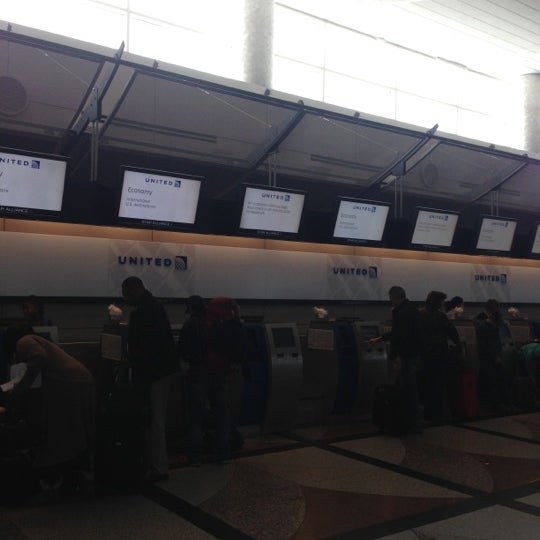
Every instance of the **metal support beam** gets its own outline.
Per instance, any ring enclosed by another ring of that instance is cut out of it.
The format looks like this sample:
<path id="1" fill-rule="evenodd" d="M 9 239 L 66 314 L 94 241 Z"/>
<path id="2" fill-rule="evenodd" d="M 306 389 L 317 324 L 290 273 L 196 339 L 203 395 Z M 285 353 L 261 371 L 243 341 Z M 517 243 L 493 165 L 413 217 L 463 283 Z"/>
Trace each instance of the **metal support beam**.
<path id="1" fill-rule="evenodd" d="M 305 111 L 303 107 L 303 104 L 300 100 L 299 105 L 302 107 L 297 112 L 281 129 L 278 133 L 252 155 L 250 159 L 250 164 L 246 170 L 237 178 L 230 183 L 227 187 L 217 194 L 216 198 L 222 198 L 229 193 L 244 181 L 257 170 L 260 165 L 272 154 L 278 151 L 279 147 L 283 142 L 298 125 L 305 115 Z"/>
<path id="2" fill-rule="evenodd" d="M 508 181 L 529 164 L 526 160 L 517 166 L 514 170 L 502 178 L 493 178 L 488 182 L 483 184 L 471 193 L 471 198 L 467 202 L 467 203 L 460 208 L 461 211 L 478 201 L 490 193 L 492 193 L 499 189 L 502 185 Z"/>
<path id="3" fill-rule="evenodd" d="M 375 188 L 380 186 L 388 176 L 392 175 L 399 176 L 403 176 L 407 173 L 406 168 L 406 162 L 424 146 L 431 139 L 438 128 L 438 124 L 436 124 L 428 131 L 427 131 L 423 138 L 404 154 L 394 161 L 369 184 L 362 193 L 362 196 L 365 196 Z"/>
<path id="4" fill-rule="evenodd" d="M 98 81 L 94 87 L 97 91 L 97 95 L 93 90 L 90 96 L 90 98 L 80 115 L 72 125 L 70 130 L 78 136 L 82 134 L 90 122 L 95 121 L 97 116 L 101 117 L 101 104 L 106 93 L 111 84 L 116 73 L 119 68 L 121 56 L 125 46 L 123 41 L 114 57 L 114 62 L 110 64 L 107 72 L 104 71 L 105 64 L 102 66 Z"/>

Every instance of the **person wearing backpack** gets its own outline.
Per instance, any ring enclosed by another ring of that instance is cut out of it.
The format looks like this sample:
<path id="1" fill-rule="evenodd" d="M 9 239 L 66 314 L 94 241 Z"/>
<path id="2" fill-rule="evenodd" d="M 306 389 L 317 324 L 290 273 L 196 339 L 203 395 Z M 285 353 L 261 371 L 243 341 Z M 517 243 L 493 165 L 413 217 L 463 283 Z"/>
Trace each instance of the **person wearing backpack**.
<path id="1" fill-rule="evenodd" d="M 203 447 L 203 429 L 206 406 L 206 376 L 205 361 L 207 341 L 206 322 L 206 305 L 204 299 L 197 295 L 191 295 L 187 301 L 186 312 L 189 316 L 182 326 L 179 337 L 178 347 L 179 357 L 189 365 L 186 376 L 187 386 L 188 431 L 187 438 L 187 458 L 190 465 L 200 465 L 201 455 Z"/>

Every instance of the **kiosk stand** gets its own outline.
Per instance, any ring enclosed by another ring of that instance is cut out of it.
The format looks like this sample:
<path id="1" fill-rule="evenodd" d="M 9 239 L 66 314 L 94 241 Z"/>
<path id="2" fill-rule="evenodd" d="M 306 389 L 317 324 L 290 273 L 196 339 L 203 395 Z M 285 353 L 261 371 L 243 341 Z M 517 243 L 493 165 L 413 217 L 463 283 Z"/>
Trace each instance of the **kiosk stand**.
<path id="1" fill-rule="evenodd" d="M 381 385 L 385 385 L 391 383 L 391 368 L 386 343 L 380 342 L 374 345 L 370 345 L 368 341 L 383 334 L 383 327 L 382 323 L 375 321 L 356 321 L 353 325 L 357 346 L 359 361 L 359 379 L 360 383 L 358 397 L 356 406 L 359 412 L 366 413 L 371 411 L 372 401 L 375 388 Z"/>
<path id="2" fill-rule="evenodd" d="M 300 341 L 296 325 L 292 323 L 270 323 L 265 325 L 269 364 L 268 398 L 265 418 L 262 428 L 264 433 L 289 430 L 294 423 L 302 389 L 303 371 L 303 360 Z"/>

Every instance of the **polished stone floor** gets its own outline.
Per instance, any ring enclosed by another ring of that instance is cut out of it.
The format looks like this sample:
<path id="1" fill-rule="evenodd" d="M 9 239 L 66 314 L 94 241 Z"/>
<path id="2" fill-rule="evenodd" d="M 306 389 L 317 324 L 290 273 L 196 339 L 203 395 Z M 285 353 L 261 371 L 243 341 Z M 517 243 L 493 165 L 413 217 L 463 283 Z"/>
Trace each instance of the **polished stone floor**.
<path id="1" fill-rule="evenodd" d="M 540 412 L 486 419 L 466 424 L 425 427 L 424 433 L 400 438 L 381 436 L 368 422 L 301 429 L 284 434 L 248 437 L 243 448 L 229 464 L 208 463 L 198 467 L 187 467 L 179 456 L 173 456 L 170 481 L 147 486 L 134 493 L 109 492 L 105 494 L 59 501 L 31 501 L 17 508 L 0 508 L 0 538 L 8 540 L 74 539 L 232 539 L 307 540 L 324 538 L 406 540 L 529 540 L 540 538 Z"/>

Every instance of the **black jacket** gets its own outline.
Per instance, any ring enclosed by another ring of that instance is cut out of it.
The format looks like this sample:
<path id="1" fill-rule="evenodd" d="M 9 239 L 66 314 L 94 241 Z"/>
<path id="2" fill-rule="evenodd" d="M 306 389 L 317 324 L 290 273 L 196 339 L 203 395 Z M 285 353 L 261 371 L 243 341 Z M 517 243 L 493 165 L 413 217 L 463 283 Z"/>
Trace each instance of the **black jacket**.
<path id="1" fill-rule="evenodd" d="M 148 291 L 146 290 L 139 303 L 131 313 L 128 332 L 128 357 L 133 370 L 133 381 L 137 383 L 150 384 L 178 370 L 173 337 L 169 320 L 163 305 Z"/>
<path id="2" fill-rule="evenodd" d="M 456 346 L 460 347 L 460 340 L 459 335 L 455 327 L 445 314 L 440 311 L 426 308 L 419 311 L 422 329 L 423 339 L 423 353 L 425 358 L 433 361 L 441 361 L 448 357 L 448 340 L 451 340 Z"/>
<path id="3" fill-rule="evenodd" d="M 392 327 L 391 331 L 383 336 L 383 339 L 390 342 L 390 352 L 393 357 L 413 358 L 422 354 L 423 348 L 423 344 L 419 313 L 416 307 L 406 298 L 402 303 L 392 309 Z"/>

